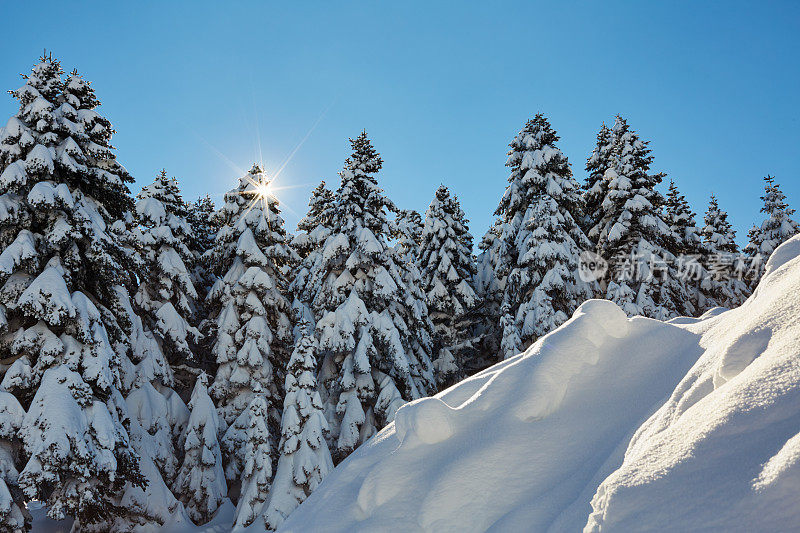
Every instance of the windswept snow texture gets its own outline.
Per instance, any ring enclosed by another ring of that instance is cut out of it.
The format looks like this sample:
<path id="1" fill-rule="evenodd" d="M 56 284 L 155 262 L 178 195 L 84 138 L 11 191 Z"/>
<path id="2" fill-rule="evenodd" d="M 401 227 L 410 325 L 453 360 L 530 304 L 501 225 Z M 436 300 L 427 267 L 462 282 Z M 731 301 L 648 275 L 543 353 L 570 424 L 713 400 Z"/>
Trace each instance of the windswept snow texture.
<path id="1" fill-rule="evenodd" d="M 639 317 L 629 319 L 613 302 L 587 301 L 564 326 L 539 340 L 524 353 L 484 371 L 435 396 L 404 404 L 391 424 L 344 461 L 284 524 L 283 532 L 396 531 L 496 531 L 787 530 L 800 526 L 800 235 L 777 249 L 758 290 L 741 308 L 726 312 L 710 312 L 701 320 L 662 322 Z"/>

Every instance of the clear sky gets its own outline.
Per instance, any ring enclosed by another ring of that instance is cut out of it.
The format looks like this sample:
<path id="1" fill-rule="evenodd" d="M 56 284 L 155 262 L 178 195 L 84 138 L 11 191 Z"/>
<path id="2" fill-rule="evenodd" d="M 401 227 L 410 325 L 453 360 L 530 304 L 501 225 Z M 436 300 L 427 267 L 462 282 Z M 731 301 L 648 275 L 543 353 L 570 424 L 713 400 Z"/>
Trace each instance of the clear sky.
<path id="1" fill-rule="evenodd" d="M 652 145 L 656 169 L 674 178 L 697 212 L 704 212 L 710 192 L 716 193 L 743 240 L 747 229 L 760 218 L 761 176 L 775 174 L 792 206 L 800 209 L 800 2 L 600 2 L 204 2 L 10 2 L 3 4 L 0 88 L 15 89 L 45 47 L 69 70 L 76 68 L 93 82 L 106 116 L 114 123 L 119 159 L 138 180 L 134 190 L 151 181 L 162 167 L 179 179 L 187 199 L 209 192 L 218 203 L 240 173 L 261 158 L 272 173 L 294 152 L 278 178 L 281 186 L 298 186 L 281 193 L 290 230 L 305 210 L 310 189 L 323 178 L 335 187 L 352 138 L 365 128 L 385 161 L 379 182 L 398 206 L 424 211 L 439 183 L 447 184 L 461 199 L 477 241 L 486 230 L 506 183 L 506 145 L 529 117 L 540 111 L 549 117 L 580 182 L 600 124 L 620 113 Z M 0 121 L 17 111 L 15 100 L 0 96 Z"/>

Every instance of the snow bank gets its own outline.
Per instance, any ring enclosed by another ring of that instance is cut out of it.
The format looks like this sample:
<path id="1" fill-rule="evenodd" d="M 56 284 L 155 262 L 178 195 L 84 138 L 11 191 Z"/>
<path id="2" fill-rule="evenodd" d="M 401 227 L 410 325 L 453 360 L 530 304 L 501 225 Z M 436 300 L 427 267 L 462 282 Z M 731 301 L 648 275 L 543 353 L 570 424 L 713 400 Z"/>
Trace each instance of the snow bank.
<path id="1" fill-rule="evenodd" d="M 521 354 L 459 383 L 433 398 L 422 399 L 403 406 L 392 423 L 343 462 L 284 524 L 284 532 L 395 531 L 475 531 L 684 530 L 702 528 L 733 530 L 786 529 L 800 522 L 800 385 L 800 236 L 777 249 L 758 292 L 738 310 L 709 313 L 700 320 L 662 322 L 638 317 L 630 319 L 613 303 L 597 300 L 586 302 L 568 322 Z"/>

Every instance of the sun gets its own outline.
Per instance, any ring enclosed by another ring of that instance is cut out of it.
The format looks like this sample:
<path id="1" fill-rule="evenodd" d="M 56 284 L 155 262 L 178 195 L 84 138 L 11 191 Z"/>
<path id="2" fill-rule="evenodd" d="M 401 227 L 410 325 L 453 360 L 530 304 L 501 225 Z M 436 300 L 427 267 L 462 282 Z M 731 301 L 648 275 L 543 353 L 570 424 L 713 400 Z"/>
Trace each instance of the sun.
<path id="1" fill-rule="evenodd" d="M 272 189 L 272 181 L 261 181 L 255 184 L 255 193 L 258 198 L 264 200 L 269 198 L 273 194 Z"/>

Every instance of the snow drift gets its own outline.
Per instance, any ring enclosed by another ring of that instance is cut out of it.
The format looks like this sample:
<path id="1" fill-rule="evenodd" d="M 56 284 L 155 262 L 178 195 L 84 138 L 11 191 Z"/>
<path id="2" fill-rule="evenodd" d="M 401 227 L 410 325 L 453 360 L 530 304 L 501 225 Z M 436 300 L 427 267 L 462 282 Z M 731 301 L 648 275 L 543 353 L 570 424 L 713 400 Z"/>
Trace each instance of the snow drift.
<path id="1" fill-rule="evenodd" d="M 564 326 L 539 340 L 524 353 L 480 373 L 431 398 L 420 399 L 400 407 L 393 422 L 340 465 L 282 527 L 285 532 L 322 531 L 626 531 L 652 529 L 785 530 L 800 524 L 800 331 L 800 235 L 781 246 L 770 259 L 765 277 L 751 298 L 738 310 L 710 312 L 700 319 L 678 319 L 666 323 L 640 317 L 629 318 L 611 301 L 587 301 Z"/>

